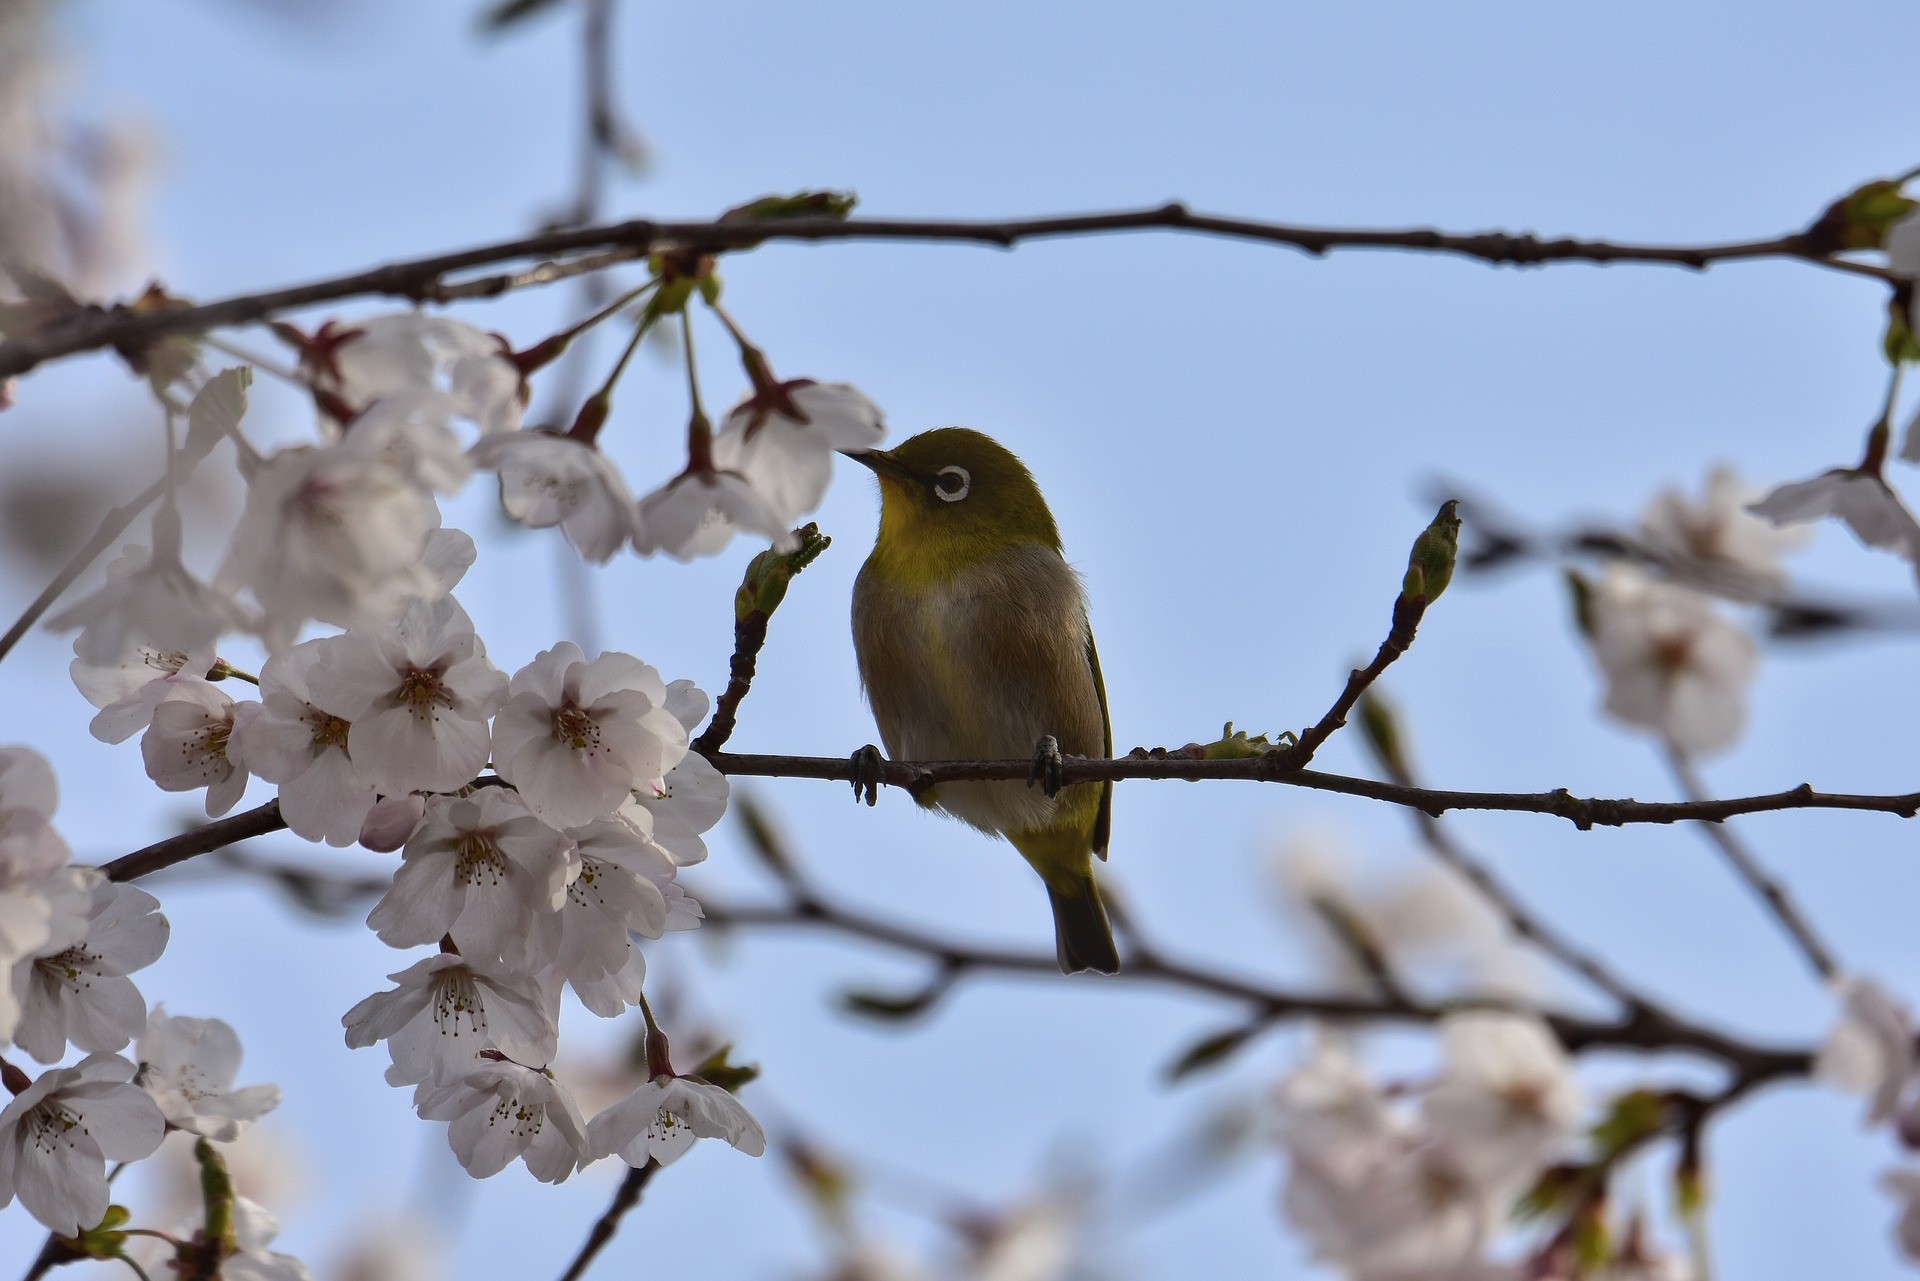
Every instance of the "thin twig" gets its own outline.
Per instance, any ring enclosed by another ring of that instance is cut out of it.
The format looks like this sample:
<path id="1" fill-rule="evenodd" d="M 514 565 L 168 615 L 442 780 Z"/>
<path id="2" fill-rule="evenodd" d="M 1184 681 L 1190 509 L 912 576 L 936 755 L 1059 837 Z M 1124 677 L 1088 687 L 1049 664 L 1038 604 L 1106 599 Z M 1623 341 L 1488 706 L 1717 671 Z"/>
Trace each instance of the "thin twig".
<path id="1" fill-rule="evenodd" d="M 1427 606 L 1425 599 L 1404 594 L 1396 599 L 1390 632 L 1379 647 L 1372 661 L 1364 668 L 1352 670 L 1340 695 L 1319 721 L 1301 733 L 1293 744 L 1281 749 L 1281 766 L 1288 770 L 1298 770 L 1310 763 L 1318 749 L 1333 733 L 1346 725 L 1348 715 L 1364 694 L 1392 663 L 1405 654 L 1415 638 L 1417 628 Z"/>
<path id="2" fill-rule="evenodd" d="M 578 1281 L 598 1254 L 615 1235 L 625 1214 L 638 1202 L 644 1189 L 661 1166 L 650 1158 L 643 1166 L 629 1168 L 607 1209 L 593 1226 L 580 1250 L 559 1281 Z"/>
<path id="3" fill-rule="evenodd" d="M 78 308 L 0 345 L 0 378 L 25 373 L 46 360 L 110 346 L 133 352 L 161 336 L 245 324 L 304 307 L 358 296 L 381 295 L 424 301 L 451 287 L 498 293 L 514 286 L 511 281 L 447 284 L 447 275 L 510 261 L 616 248 L 637 254 L 664 247 L 704 252 L 743 250 L 772 241 L 814 242 L 860 240 L 975 243 L 1009 247 L 1030 239 L 1150 230 L 1191 232 L 1288 246 L 1316 255 L 1343 248 L 1374 248 L 1457 255 L 1493 264 L 1532 265 L 1566 261 L 1662 263 L 1700 269 L 1717 262 L 1784 257 L 1879 280 L 1892 279 L 1886 268 L 1827 255 L 1803 232 L 1763 240 L 1687 246 L 1640 245 L 1495 232 L 1460 234 L 1428 229 L 1344 229 L 1309 227 L 1194 213 L 1181 203 L 1132 210 L 998 221 L 808 217 L 773 220 L 668 221 L 641 219 L 592 227 L 554 230 L 360 271 L 290 287 L 238 295 L 202 305 L 138 312 L 125 306 Z"/>
<path id="4" fill-rule="evenodd" d="M 160 498 L 165 489 L 165 479 L 158 481 L 133 499 L 107 513 L 94 535 L 68 562 L 0 639 L 0 660 L 4 658 L 58 599 L 126 530 L 139 515 Z"/>
<path id="5" fill-rule="evenodd" d="M 1757 895 L 1823 981 L 1831 981 L 1839 971 L 1837 962 L 1782 883 L 1765 869 L 1732 829 L 1722 824 L 1703 824 L 1704 833 L 1717 847 L 1737 876 Z M 1670 768 L 1683 793 L 1694 803 L 1707 800 L 1705 789 L 1688 756 L 1669 743 L 1664 752 Z"/>

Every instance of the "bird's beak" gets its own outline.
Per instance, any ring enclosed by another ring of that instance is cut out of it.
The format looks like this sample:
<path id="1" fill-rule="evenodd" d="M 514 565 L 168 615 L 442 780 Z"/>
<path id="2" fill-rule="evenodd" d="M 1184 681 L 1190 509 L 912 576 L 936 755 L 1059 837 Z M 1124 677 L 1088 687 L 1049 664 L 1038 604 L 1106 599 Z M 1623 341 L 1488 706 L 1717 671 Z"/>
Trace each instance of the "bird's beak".
<path id="1" fill-rule="evenodd" d="M 891 453 L 877 450 L 846 452 L 845 456 L 875 472 L 879 476 L 906 482 L 919 481 L 921 477 L 901 463 Z"/>

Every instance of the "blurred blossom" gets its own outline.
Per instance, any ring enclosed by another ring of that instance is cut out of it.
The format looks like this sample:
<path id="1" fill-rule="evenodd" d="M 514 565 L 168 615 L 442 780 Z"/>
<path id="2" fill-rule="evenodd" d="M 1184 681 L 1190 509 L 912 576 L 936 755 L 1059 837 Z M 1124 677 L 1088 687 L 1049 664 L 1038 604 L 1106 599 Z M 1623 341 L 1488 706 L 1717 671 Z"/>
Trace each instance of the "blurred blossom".
<path id="1" fill-rule="evenodd" d="M 1815 1078 L 1846 1092 L 1863 1095 L 1869 1100 L 1866 1123 L 1871 1128 L 1888 1123 L 1897 1113 L 1902 1095 L 1916 1068 L 1915 1025 L 1909 1006 L 1873 979 L 1859 975 L 1842 976 L 1832 985 L 1842 1007 L 1841 1015 L 1819 1051 L 1814 1067 Z"/>
<path id="2" fill-rule="evenodd" d="M 342 322 L 328 322 L 303 351 L 303 363 L 320 386 L 339 395 L 351 408 L 363 411 L 389 397 L 426 391 L 444 396 L 450 414 L 474 422 L 485 435 L 518 429 L 522 411 L 520 372 L 509 358 L 505 340 L 450 317 L 406 310 Z"/>
<path id="3" fill-rule="evenodd" d="M 284 1212 L 299 1202 L 307 1191 L 308 1173 L 300 1153 L 284 1131 L 270 1122 L 248 1126 L 232 1141 L 222 1142 L 219 1150 L 238 1194 Z M 161 1223 L 190 1223 L 203 1214 L 204 1202 L 194 1147 L 198 1136 L 181 1131 L 171 1131 L 152 1159 L 129 1170 L 126 1176 L 140 1177 L 139 1219 Z"/>
<path id="4" fill-rule="evenodd" d="M 435 1225 L 419 1216 L 387 1216 L 352 1231 L 345 1249 L 322 1270 L 325 1281 L 440 1281 L 449 1275 L 443 1261 L 447 1247 Z"/>
<path id="5" fill-rule="evenodd" d="M 1746 726 L 1746 694 L 1758 667 L 1758 647 L 1747 631 L 1724 616 L 1710 598 L 1691 590 L 1664 583 L 1629 565 L 1611 564 L 1590 599 L 1592 648 L 1607 683 L 1603 710 L 1626 724 L 1654 731 L 1684 753 L 1703 754 L 1723 750 L 1737 741 Z"/>
<path id="6" fill-rule="evenodd" d="M 130 123 L 82 124 L 64 118 L 54 107 L 62 82 L 52 46 L 49 0 L 11 0 L 0 8 L 0 265 L 0 297 L 34 293 L 34 276 L 56 281 L 74 294 L 94 299 L 128 283 L 140 266 L 140 205 L 151 165 L 152 141 Z"/>
<path id="7" fill-rule="evenodd" d="M 1676 488 L 1663 489 L 1648 505 L 1641 518 L 1642 532 L 1648 543 L 1668 557 L 1675 576 L 1714 591 L 1744 599 L 1777 594 L 1787 586 L 1787 578 L 1779 563 L 1782 554 L 1806 543 L 1809 531 L 1799 527 L 1778 527 L 1749 513 L 1748 505 L 1760 498 L 1762 490 L 1746 485 L 1731 467 L 1717 465 L 1708 475 L 1703 493 L 1696 499 Z"/>
<path id="8" fill-rule="evenodd" d="M 1077 1265 L 1083 1250 L 1089 1208 L 1086 1196 L 1072 1189 L 1061 1188 L 1048 1191 L 970 1225 L 971 1247 L 962 1271 L 970 1281 L 1060 1281 L 1078 1273 Z"/>
<path id="9" fill-rule="evenodd" d="M 1570 1154 L 1584 1104 L 1567 1052 L 1539 1017 L 1492 1011 L 1471 1011 L 1446 1017 L 1440 1025 L 1444 1064 L 1440 1079 L 1425 1093 L 1422 1115 L 1439 1148 L 1447 1154 L 1453 1167 L 1493 1194 L 1511 1196 L 1524 1189 L 1547 1163 Z"/>
<path id="10" fill-rule="evenodd" d="M 1502 922 L 1472 887 L 1448 868 L 1427 860 L 1386 870 L 1366 868 L 1337 828 L 1307 825 L 1283 838 L 1273 857 L 1281 904 L 1294 934 L 1310 941 L 1324 973 L 1345 992 L 1371 992 L 1372 980 L 1326 917 L 1328 907 L 1345 914 L 1390 961 L 1401 962 L 1423 982 L 1441 990 L 1467 990 L 1518 997 L 1540 994 L 1547 980 L 1538 962 L 1515 944 Z"/>
<path id="11" fill-rule="evenodd" d="M 1897 1217 L 1894 1229 L 1895 1242 L 1901 1254 L 1909 1263 L 1920 1265 L 1920 1170 L 1912 1167 L 1898 1167 L 1888 1171 L 1882 1176 L 1881 1185 L 1897 1202 Z"/>

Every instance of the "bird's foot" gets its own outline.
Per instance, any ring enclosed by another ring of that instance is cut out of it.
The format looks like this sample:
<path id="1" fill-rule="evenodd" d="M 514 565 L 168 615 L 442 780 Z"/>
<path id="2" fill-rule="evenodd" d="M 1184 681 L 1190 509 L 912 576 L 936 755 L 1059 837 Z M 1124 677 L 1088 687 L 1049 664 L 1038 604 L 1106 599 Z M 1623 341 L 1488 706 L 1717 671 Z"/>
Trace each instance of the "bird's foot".
<path id="1" fill-rule="evenodd" d="M 869 807 L 876 805 L 879 788 L 884 781 L 884 759 L 876 746 L 868 744 L 852 753 L 850 759 L 850 779 L 856 803 L 863 799 Z"/>
<path id="2" fill-rule="evenodd" d="M 1038 741 L 1032 759 L 1028 781 L 1029 788 L 1039 782 L 1048 798 L 1057 795 L 1063 786 L 1064 761 L 1057 739 L 1048 734 Z"/>

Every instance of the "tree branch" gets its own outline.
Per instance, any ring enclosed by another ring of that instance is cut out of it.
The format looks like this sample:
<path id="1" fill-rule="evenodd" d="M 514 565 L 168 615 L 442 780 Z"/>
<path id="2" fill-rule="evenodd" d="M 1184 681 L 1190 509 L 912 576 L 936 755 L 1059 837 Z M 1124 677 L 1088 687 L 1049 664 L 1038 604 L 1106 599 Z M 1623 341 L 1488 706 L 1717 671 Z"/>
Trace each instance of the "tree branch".
<path id="1" fill-rule="evenodd" d="M 580 1250 L 559 1281 L 579 1281 L 595 1258 L 616 1233 L 624 1216 L 639 1200 L 646 1186 L 662 1167 L 651 1158 L 641 1167 L 630 1167 L 607 1209 L 592 1227 Z"/>
<path id="2" fill-rule="evenodd" d="M 100 868 L 111 881 L 131 881 L 234 843 L 283 829 L 287 826 L 276 799 L 256 808 L 210 822 L 111 861 Z"/>
<path id="3" fill-rule="evenodd" d="M 1149 230 L 1190 232 L 1288 246 L 1317 256 L 1341 248 L 1390 249 L 1461 256 L 1489 263 L 1524 266 L 1566 261 L 1659 263 L 1702 269 L 1715 262 L 1786 257 L 1876 279 L 1892 279 L 1887 269 L 1825 254 L 1804 231 L 1764 240 L 1701 245 L 1641 245 L 1501 232 L 1450 233 L 1432 229 L 1343 229 L 1310 227 L 1194 213 L 1179 203 L 1133 210 L 999 221 L 806 217 L 760 221 L 669 221 L 641 219 L 592 227 L 555 230 L 449 253 L 398 262 L 309 283 L 167 310 L 137 312 L 125 306 L 77 308 L 0 345 L 0 378 L 25 373 L 46 360 L 109 346 L 132 351 L 162 336 L 246 324 L 319 303 L 372 295 L 424 301 L 465 292 L 493 293 L 516 287 L 514 278 L 448 283 L 448 275 L 520 259 L 555 258 L 585 251 L 619 249 L 635 257 L 662 247 L 714 253 L 749 249 L 771 241 L 898 241 L 974 243 L 1010 247 L 1030 239 Z M 549 262 L 525 283 L 540 283 L 567 265 Z"/>

